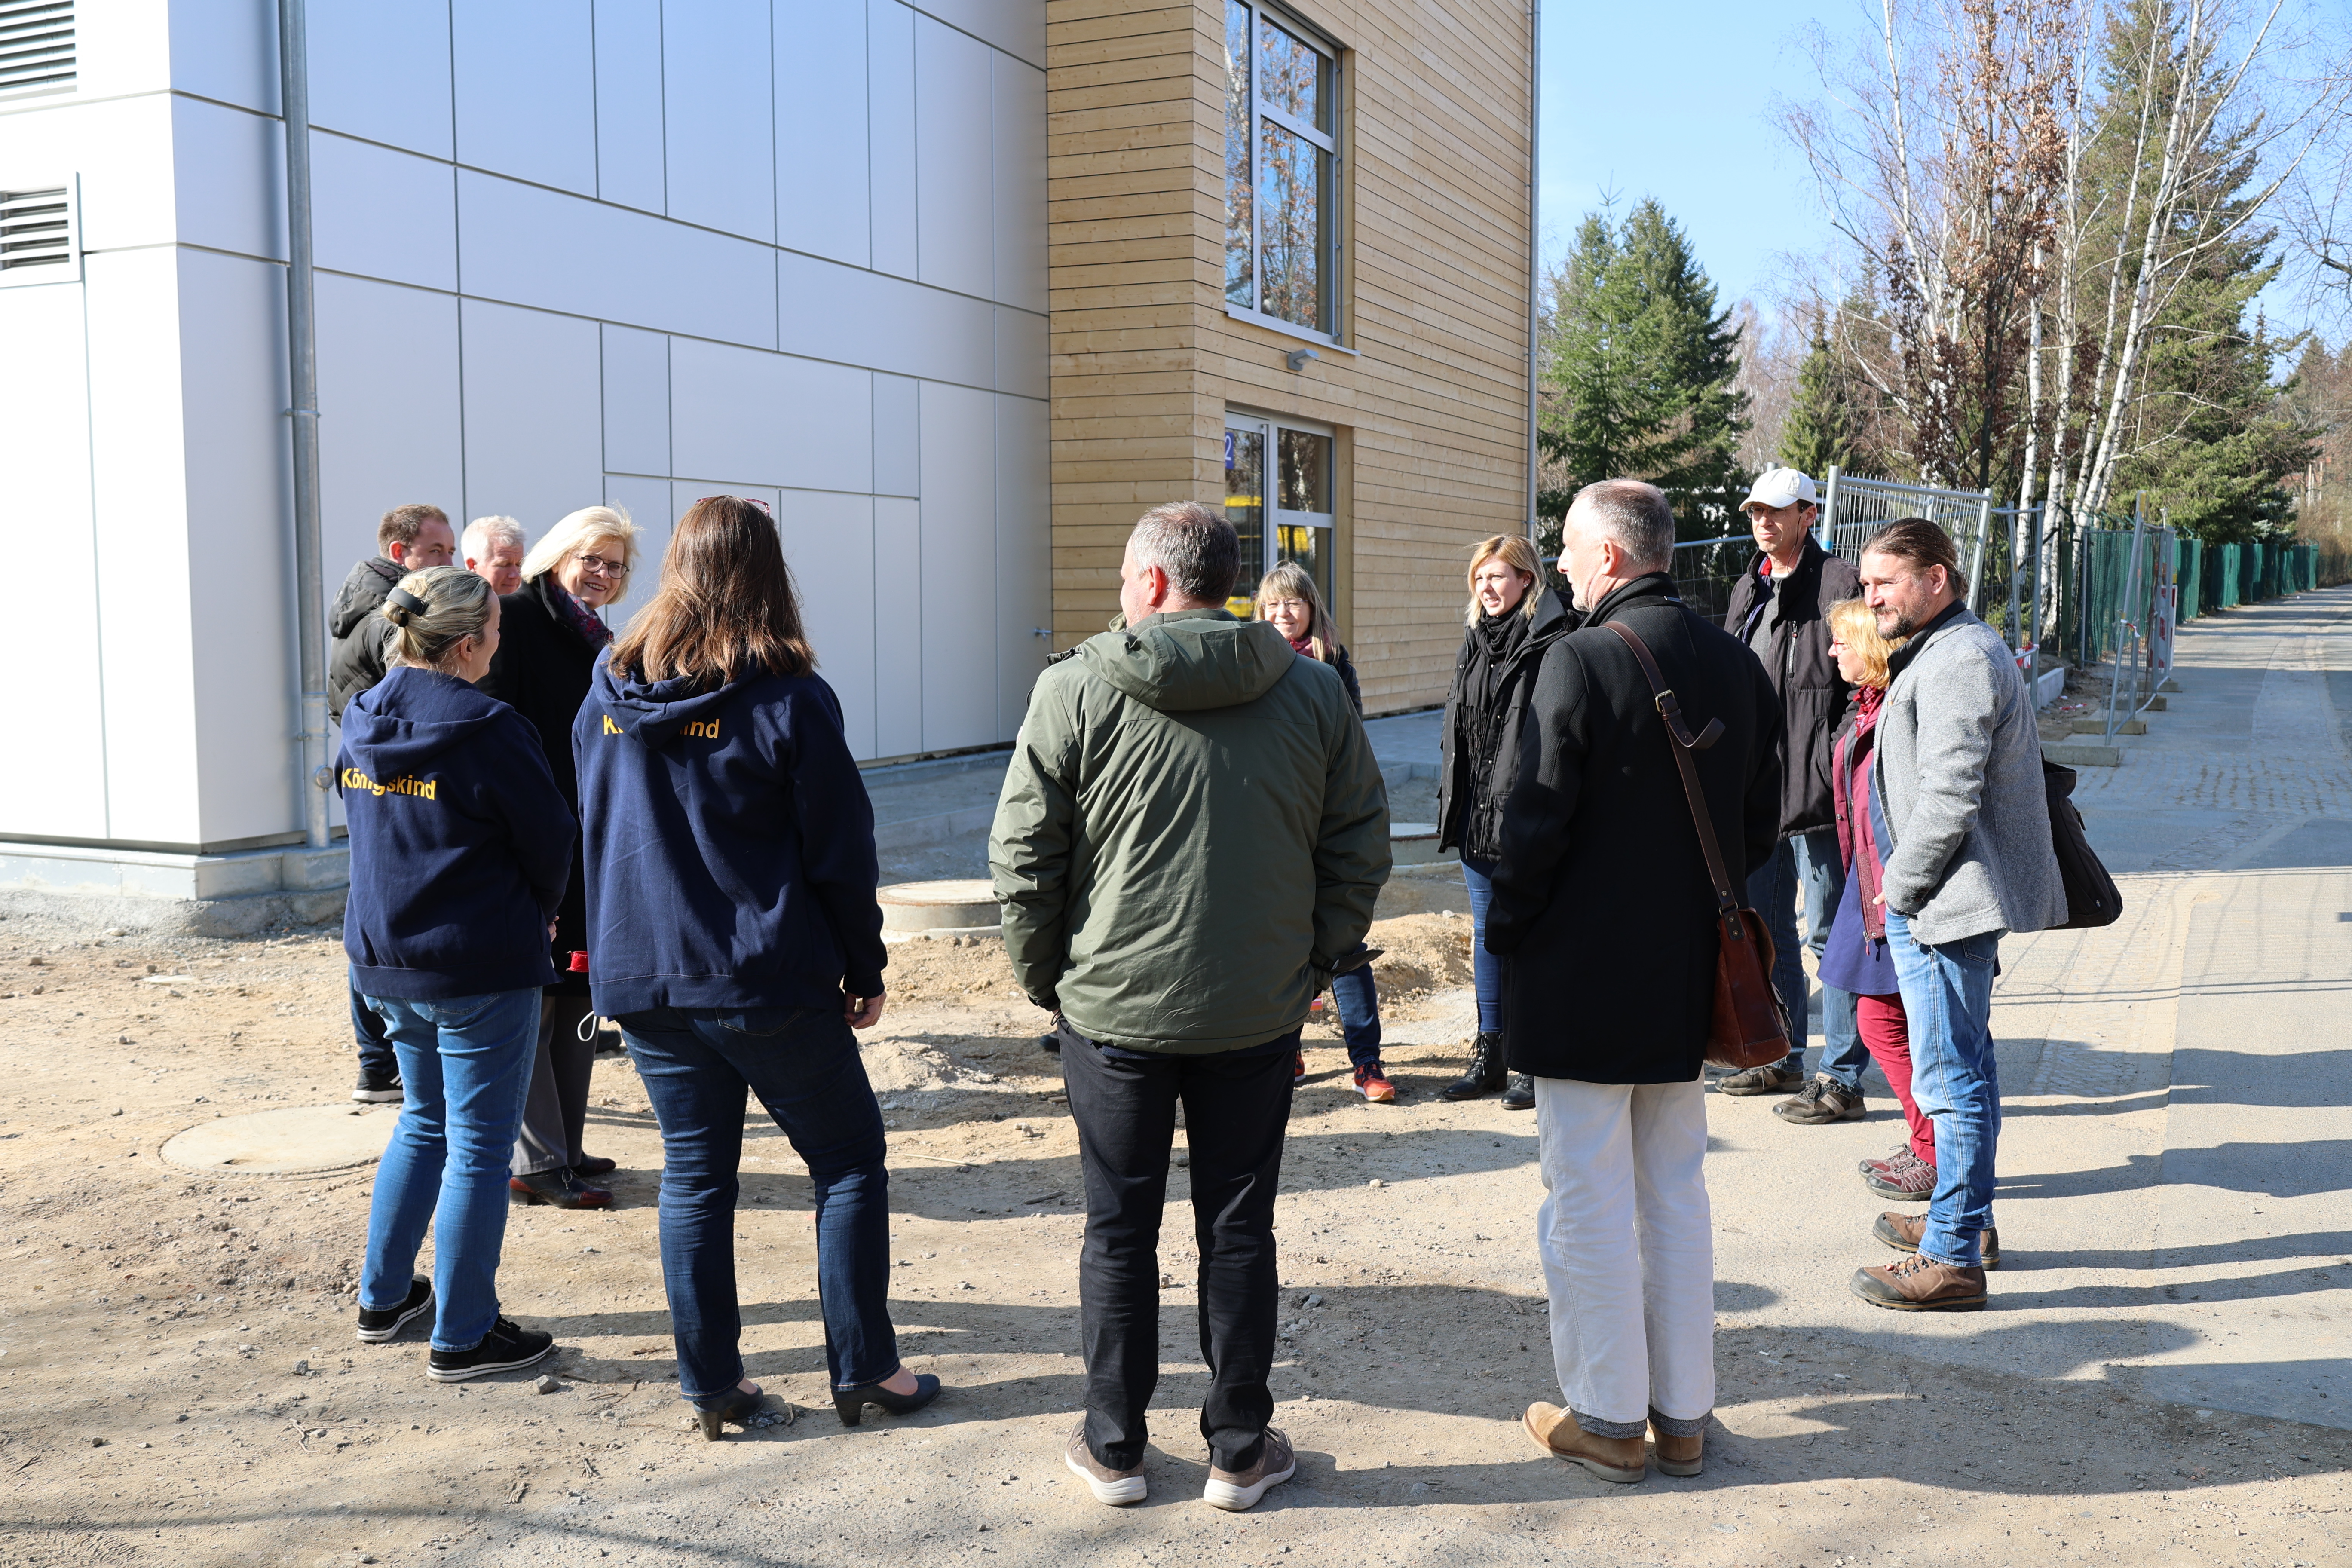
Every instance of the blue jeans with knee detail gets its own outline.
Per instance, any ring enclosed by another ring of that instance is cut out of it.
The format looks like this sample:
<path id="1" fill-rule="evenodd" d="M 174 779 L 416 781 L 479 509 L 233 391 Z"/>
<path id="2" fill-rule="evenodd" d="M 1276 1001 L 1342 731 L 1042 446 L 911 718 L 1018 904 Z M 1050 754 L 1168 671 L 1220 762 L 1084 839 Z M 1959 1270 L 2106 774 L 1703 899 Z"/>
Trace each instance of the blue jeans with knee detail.
<path id="1" fill-rule="evenodd" d="M 1914 942 L 1906 918 L 1890 908 L 1885 913 L 1888 942 L 1908 1024 L 1914 1070 L 1912 1089 L 1919 1110 L 1934 1121 L 1937 1178 L 1918 1250 L 1923 1256 L 1955 1266 L 1976 1267 L 1981 1264 L 1980 1233 L 1990 1225 L 2001 1110 L 1994 1044 L 1990 1028 L 1990 993 L 1998 967 L 1998 931 L 1931 946 Z"/>
<path id="2" fill-rule="evenodd" d="M 508 1214 L 509 1163 L 533 1063 L 541 992 L 535 988 L 434 1001 L 370 997 L 366 1005 L 384 1025 L 395 1050 L 406 1098 L 374 1183 L 359 1300 L 362 1307 L 382 1310 L 401 1304 L 410 1289 L 414 1265 L 429 1223 L 436 1237 L 434 1350 L 466 1351 L 479 1345 L 499 1316 L 496 1283 Z"/>
<path id="3" fill-rule="evenodd" d="M 1808 990 L 1797 927 L 1797 908 L 1801 902 L 1805 925 L 1804 946 L 1810 948 L 1818 967 L 1844 889 L 1844 874 L 1834 828 L 1815 830 L 1781 840 L 1769 861 L 1748 879 L 1748 900 L 1764 918 L 1775 949 L 1774 985 L 1790 1014 L 1791 1051 L 1784 1065 L 1789 1071 L 1803 1073 L 1802 1053 L 1809 1035 Z M 1850 1090 L 1858 1090 L 1869 1058 L 1860 1037 L 1853 994 L 1823 984 L 1823 1045 L 1819 1069 Z"/>

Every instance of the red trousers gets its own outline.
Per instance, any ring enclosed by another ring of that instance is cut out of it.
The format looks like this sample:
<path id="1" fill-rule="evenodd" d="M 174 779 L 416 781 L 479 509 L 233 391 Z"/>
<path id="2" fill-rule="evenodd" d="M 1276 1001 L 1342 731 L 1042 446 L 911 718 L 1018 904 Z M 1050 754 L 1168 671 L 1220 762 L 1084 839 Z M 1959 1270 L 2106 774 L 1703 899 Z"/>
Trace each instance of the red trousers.
<path id="1" fill-rule="evenodd" d="M 1931 1166 L 1937 1163 L 1933 1122 L 1920 1113 L 1912 1092 L 1912 1060 L 1908 1040 L 1907 1017 L 1898 994 L 1856 996 L 1856 1021 L 1864 1045 L 1886 1079 L 1899 1102 L 1907 1124 L 1909 1147 L 1916 1157 Z"/>

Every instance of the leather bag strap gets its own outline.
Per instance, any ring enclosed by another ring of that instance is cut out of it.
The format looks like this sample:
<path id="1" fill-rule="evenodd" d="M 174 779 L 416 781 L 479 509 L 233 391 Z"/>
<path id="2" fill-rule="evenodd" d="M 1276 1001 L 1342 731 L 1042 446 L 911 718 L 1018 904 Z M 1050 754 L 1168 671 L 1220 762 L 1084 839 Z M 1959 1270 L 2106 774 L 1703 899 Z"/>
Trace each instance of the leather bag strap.
<path id="1" fill-rule="evenodd" d="M 1667 687 L 1647 645 L 1624 623 L 1614 619 L 1603 624 L 1622 639 L 1637 660 L 1654 693 L 1654 702 L 1669 731 L 1670 750 L 1675 758 L 1708 870 L 1717 893 L 1719 913 L 1729 931 L 1738 931 L 1740 903 L 1729 879 L 1690 752 L 1711 747 L 1724 732 L 1720 720 L 1711 720 L 1696 737 L 1689 731 L 1674 691 Z"/>

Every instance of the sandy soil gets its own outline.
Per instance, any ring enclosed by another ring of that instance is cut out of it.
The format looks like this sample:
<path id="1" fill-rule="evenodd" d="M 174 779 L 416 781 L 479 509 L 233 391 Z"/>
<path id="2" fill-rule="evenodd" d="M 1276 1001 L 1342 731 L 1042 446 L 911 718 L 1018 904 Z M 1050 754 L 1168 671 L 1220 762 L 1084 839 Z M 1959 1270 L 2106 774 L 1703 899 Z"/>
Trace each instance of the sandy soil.
<path id="1" fill-rule="evenodd" d="M 442 1388 L 423 1378 L 423 1337 L 358 1346 L 351 1297 L 372 1173 L 288 1179 L 190 1173 L 158 1157 L 171 1135 L 215 1115 L 341 1099 L 352 1070 L 340 947 L 315 931 L 236 943 L 101 936 L 19 916 L 0 931 L 0 1563 L 862 1563 L 886 1560 L 1276 1563 L 1306 1560 L 1612 1563 L 2339 1563 L 2352 1559 L 2344 1481 L 2352 1434 L 2140 1402 L 2098 1381 L 2051 1383 L 1959 1370 L 1881 1350 L 1869 1331 L 1764 1333 L 1724 1313 L 1721 1399 L 1705 1476 L 1616 1489 L 1534 1453 L 1515 1425 L 1528 1400 L 1554 1396 L 1532 1240 L 1534 1127 L 1491 1101 L 1450 1106 L 1433 1092 L 1454 1072 L 1468 956 L 1458 885 L 1436 873 L 1401 878 L 1389 908 L 1428 906 L 1376 928 L 1390 1019 L 1412 1040 L 1389 1052 L 1408 1103 L 1375 1109 L 1348 1091 L 1343 1055 L 1318 1044 L 1297 1106 L 1280 1216 L 1286 1345 L 1276 1389 L 1302 1468 L 1255 1513 L 1229 1517 L 1202 1505 L 1190 1227 L 1171 1215 L 1150 1503 L 1126 1512 L 1093 1505 L 1057 1458 L 1077 1399 L 1076 1142 L 1055 1073 L 994 942 L 908 943 L 894 951 L 891 1013 L 866 1055 L 892 1130 L 896 1316 L 908 1364 L 941 1375 L 950 1392 L 921 1416 L 842 1429 L 825 1400 L 805 1172 L 772 1127 L 751 1127 L 738 1247 L 750 1368 L 799 1418 L 709 1446 L 692 1434 L 678 1403 L 654 1240 L 659 1139 L 625 1057 L 598 1061 L 589 1145 L 621 1161 L 614 1213 L 513 1210 L 501 1284 L 509 1311 L 559 1336 L 558 1391 L 541 1396 L 527 1375 Z"/>

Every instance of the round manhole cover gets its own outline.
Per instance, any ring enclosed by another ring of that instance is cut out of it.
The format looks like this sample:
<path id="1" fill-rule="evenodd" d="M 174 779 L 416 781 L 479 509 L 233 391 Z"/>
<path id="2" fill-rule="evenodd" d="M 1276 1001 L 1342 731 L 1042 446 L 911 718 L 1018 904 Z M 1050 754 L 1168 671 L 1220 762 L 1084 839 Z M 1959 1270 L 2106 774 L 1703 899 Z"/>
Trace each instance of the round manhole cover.
<path id="1" fill-rule="evenodd" d="M 343 1105 L 285 1108 L 223 1118 L 194 1127 L 169 1140 L 160 1152 L 166 1163 L 184 1168 L 261 1174 L 319 1173 L 366 1164 L 380 1158 L 398 1121 L 399 1106 Z"/>
<path id="2" fill-rule="evenodd" d="M 1001 916 L 991 881 L 984 879 L 954 879 L 891 885 L 878 889 L 877 900 L 883 910 L 885 931 L 899 931 L 961 930 L 1000 925 Z"/>

